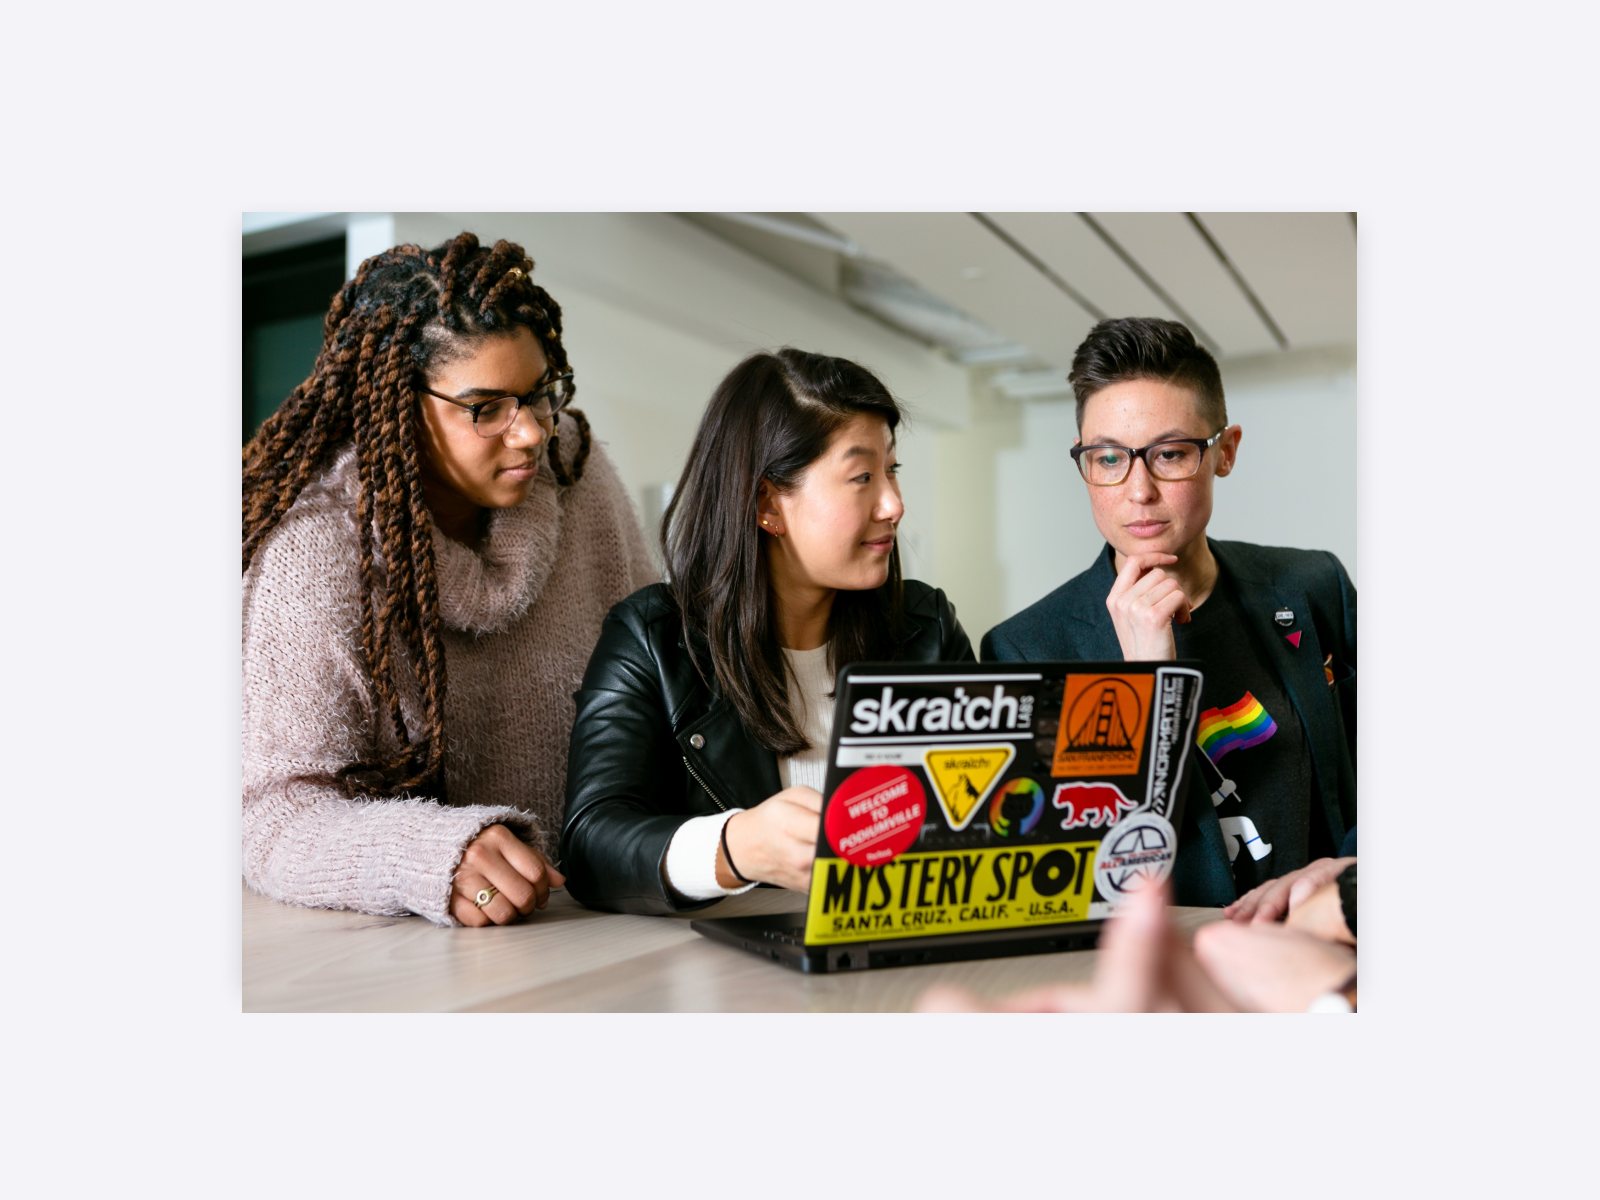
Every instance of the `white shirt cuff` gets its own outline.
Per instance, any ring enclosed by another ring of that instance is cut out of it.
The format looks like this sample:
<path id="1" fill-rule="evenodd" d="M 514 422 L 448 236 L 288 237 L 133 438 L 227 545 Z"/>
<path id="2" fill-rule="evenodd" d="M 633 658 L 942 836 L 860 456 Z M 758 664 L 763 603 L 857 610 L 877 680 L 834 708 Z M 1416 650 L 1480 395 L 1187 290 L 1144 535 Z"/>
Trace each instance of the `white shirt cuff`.
<path id="1" fill-rule="evenodd" d="M 700 901 L 741 894 L 756 886 L 754 882 L 734 889 L 726 889 L 717 884 L 716 865 L 723 826 L 739 808 L 725 812 L 692 818 L 677 829 L 668 847 L 664 863 L 667 884 L 675 891 L 689 900 Z"/>

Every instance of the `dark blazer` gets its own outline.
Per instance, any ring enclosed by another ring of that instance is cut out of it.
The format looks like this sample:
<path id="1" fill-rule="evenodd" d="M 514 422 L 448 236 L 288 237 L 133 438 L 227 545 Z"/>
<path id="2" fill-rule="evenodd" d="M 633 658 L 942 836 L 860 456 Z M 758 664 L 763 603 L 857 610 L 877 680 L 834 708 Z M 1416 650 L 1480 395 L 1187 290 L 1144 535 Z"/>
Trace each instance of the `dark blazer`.
<path id="1" fill-rule="evenodd" d="M 662 863 L 673 834 L 690 817 L 753 806 L 781 790 L 777 757 L 750 738 L 733 707 L 699 675 L 686 649 L 681 614 L 665 584 L 640 589 L 612 609 L 606 619 L 576 699 L 576 715 L 571 736 L 560 862 L 570 892 L 587 906 L 623 912 L 657 914 L 704 907 L 669 894 L 662 878 Z M 905 622 L 897 657 L 903 661 L 974 661 L 972 646 L 943 592 L 918 581 L 904 581 Z M 704 646 L 696 646 L 700 663 L 710 662 Z"/>
<path id="2" fill-rule="evenodd" d="M 1339 560 L 1331 553 L 1207 539 L 1212 552 L 1234 586 L 1250 628 L 1263 647 L 1302 723 L 1311 753 L 1316 794 L 1312 804 L 1325 823 L 1330 845 L 1337 849 L 1356 822 L 1356 590 Z M 1116 576 L 1109 544 L 1089 569 L 1033 605 L 992 629 L 982 640 L 982 659 L 1003 661 L 1122 660 L 1121 649 L 1105 601 Z M 1192 770 L 1174 882 L 1176 904 L 1219 904 L 1234 899 L 1232 876 L 1217 818 L 1198 770 Z M 1295 614 L 1290 626 L 1278 626 L 1274 615 L 1282 608 Z M 1325 679 L 1324 657 L 1332 654 L 1333 687 Z M 1285 637 L 1299 630 L 1302 636 L 1297 650 Z"/>

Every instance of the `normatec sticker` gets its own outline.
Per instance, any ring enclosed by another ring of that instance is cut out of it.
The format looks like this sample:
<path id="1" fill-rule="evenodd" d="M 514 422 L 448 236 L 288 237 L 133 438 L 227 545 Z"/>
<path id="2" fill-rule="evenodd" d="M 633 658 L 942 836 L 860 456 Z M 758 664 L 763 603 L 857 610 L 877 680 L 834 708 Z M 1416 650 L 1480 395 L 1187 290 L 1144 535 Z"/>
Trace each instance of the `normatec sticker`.
<path id="1" fill-rule="evenodd" d="M 1168 818 L 1175 810 L 1177 789 L 1181 784 L 1182 772 L 1189 746 L 1193 744 L 1201 681 L 1200 673 L 1184 667 L 1162 667 L 1156 672 L 1154 701 L 1157 710 L 1152 722 L 1154 742 L 1150 763 L 1146 799 L 1142 808 Z"/>
<path id="2" fill-rule="evenodd" d="M 828 804 L 824 825 L 828 843 L 841 858 L 858 867 L 875 867 L 890 862 L 910 847 L 921 831 L 926 813 L 926 793 L 914 773 L 900 766 L 880 765 L 857 769 L 840 783 Z"/>

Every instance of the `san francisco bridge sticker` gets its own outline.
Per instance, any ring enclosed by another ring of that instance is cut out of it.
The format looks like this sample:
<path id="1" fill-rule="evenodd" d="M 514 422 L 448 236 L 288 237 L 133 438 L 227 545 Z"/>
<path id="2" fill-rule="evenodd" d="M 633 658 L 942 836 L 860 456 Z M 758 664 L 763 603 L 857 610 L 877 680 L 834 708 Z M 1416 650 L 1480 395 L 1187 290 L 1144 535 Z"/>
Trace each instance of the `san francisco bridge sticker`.
<path id="1" fill-rule="evenodd" d="M 1136 775 L 1139 771 L 1154 678 L 1146 673 L 1120 675 L 1069 674 L 1066 679 L 1051 774 L 1056 777 Z"/>
<path id="2" fill-rule="evenodd" d="M 1095 884 L 1101 895 L 1114 905 L 1126 901 L 1132 894 L 1148 884 L 1160 883 L 1170 875 L 1174 863 L 1177 839 L 1172 825 L 1164 818 L 1150 811 L 1133 813 L 1117 823 L 1103 837 L 1095 862 Z"/>
<path id="3" fill-rule="evenodd" d="M 870 868 L 889 862 L 907 850 L 919 835 L 926 815 L 926 793 L 916 774 L 900 766 L 878 765 L 855 770 L 840 783 L 828 804 L 824 824 L 828 843 L 841 858 L 859 867 Z"/>

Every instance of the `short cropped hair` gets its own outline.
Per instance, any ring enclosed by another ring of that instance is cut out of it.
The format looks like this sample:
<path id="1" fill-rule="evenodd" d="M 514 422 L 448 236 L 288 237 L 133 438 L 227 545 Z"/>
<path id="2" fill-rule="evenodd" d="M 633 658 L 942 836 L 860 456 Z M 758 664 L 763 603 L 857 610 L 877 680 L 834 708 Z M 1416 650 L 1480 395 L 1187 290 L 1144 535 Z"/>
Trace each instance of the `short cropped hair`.
<path id="1" fill-rule="evenodd" d="M 1190 388 L 1194 392 L 1201 417 L 1214 432 L 1228 425 L 1223 388 L 1217 361 L 1183 323 L 1157 318 L 1118 318 L 1099 321 L 1076 351 L 1068 377 L 1075 393 L 1077 426 L 1081 434 L 1086 404 L 1090 397 L 1109 385 L 1133 379 L 1155 379 Z"/>

